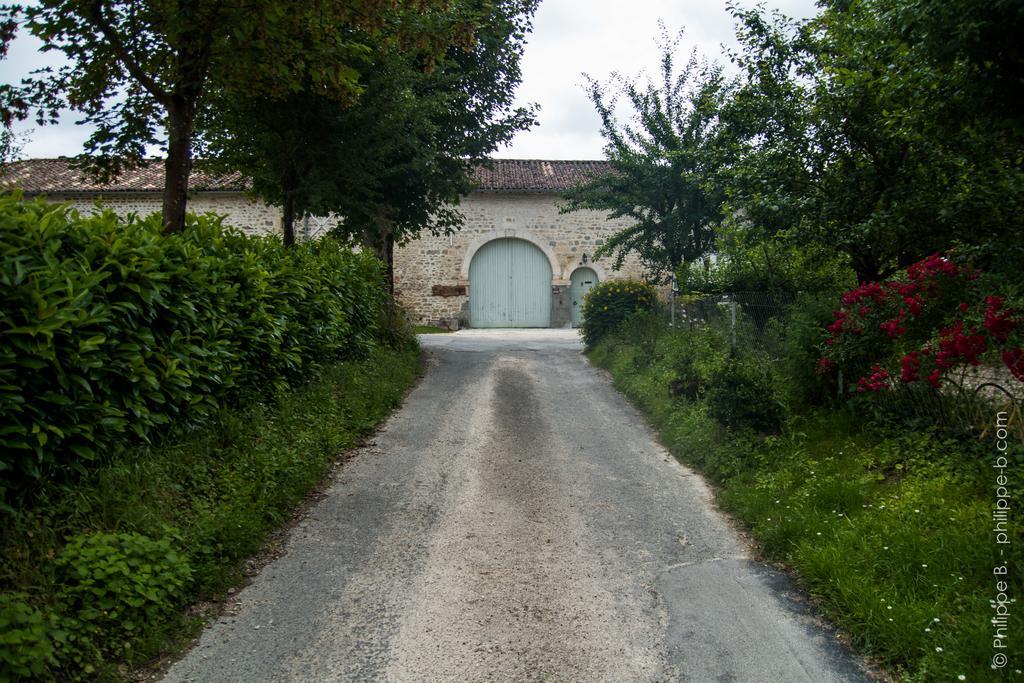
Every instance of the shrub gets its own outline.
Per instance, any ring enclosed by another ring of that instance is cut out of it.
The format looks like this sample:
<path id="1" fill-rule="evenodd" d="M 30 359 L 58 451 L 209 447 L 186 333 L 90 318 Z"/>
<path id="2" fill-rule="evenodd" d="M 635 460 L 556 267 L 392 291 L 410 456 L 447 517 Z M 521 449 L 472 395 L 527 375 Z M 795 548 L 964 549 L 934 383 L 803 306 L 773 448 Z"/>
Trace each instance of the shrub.
<path id="1" fill-rule="evenodd" d="M 708 415 L 723 425 L 734 428 L 751 428 L 764 432 L 778 432 L 785 414 L 775 395 L 772 379 L 765 364 L 746 360 L 731 359 L 712 371 L 705 394 Z"/>
<path id="2" fill-rule="evenodd" d="M 416 329 L 410 322 L 405 310 L 392 300 L 387 302 L 383 308 L 380 325 L 381 329 L 380 336 L 383 343 L 389 348 L 399 350 L 417 348 L 416 335 Z"/>
<path id="3" fill-rule="evenodd" d="M 55 566 L 61 590 L 58 596 L 67 619 L 68 627 L 92 642 L 103 655 L 121 657 L 129 655 L 134 641 L 150 627 L 174 611 L 187 590 L 192 574 L 187 558 L 176 550 L 172 542 L 173 532 L 158 541 L 136 533 L 95 533 L 76 536 L 70 540 L 56 559 Z"/>
<path id="4" fill-rule="evenodd" d="M 655 291 L 651 285 L 637 281 L 609 281 L 596 285 L 586 296 L 582 311 L 583 320 L 580 328 L 585 345 L 591 349 L 603 338 L 613 331 L 624 321 L 638 312 L 654 310 L 657 299 Z"/>
<path id="5" fill-rule="evenodd" d="M 846 256 L 837 253 L 831 246 L 812 243 L 795 244 L 789 239 L 752 239 L 746 220 L 730 217 L 718 229 L 715 247 L 716 257 L 714 263 L 696 261 L 685 266 L 679 274 L 679 279 L 685 292 L 707 294 L 741 292 L 787 292 L 791 293 L 843 289 L 856 284 Z"/>
<path id="6" fill-rule="evenodd" d="M 702 396 L 711 375 L 727 358 L 729 342 L 716 327 L 708 326 L 683 327 L 675 329 L 667 329 L 662 322 L 664 331 L 661 338 L 660 351 L 664 356 L 666 366 L 670 368 L 674 376 L 669 385 L 669 391 L 671 395 L 695 399 Z"/>
<path id="7" fill-rule="evenodd" d="M 386 296 L 380 262 L 366 254 L 355 254 L 330 239 L 284 249 L 274 237 L 249 237 L 221 226 L 221 218 L 191 215 L 183 235 L 162 236 L 158 217 L 121 219 L 111 212 L 85 216 L 65 207 L 0 195 L 0 490 L 8 501 L 43 479 L 58 479 L 93 466 L 98 459 L 161 433 L 171 425 L 186 427 L 202 423 L 223 406 L 242 403 L 307 377 L 324 363 L 363 356 L 380 342 Z"/>
<path id="8" fill-rule="evenodd" d="M 21 592 L 0 595 L 0 680 L 41 679 L 57 664 L 54 644 L 65 636 L 59 629 L 56 617 L 49 613 L 44 613 L 28 603 L 28 596 Z"/>
<path id="9" fill-rule="evenodd" d="M 829 321 L 834 301 L 831 294 L 800 294 L 788 309 L 786 316 L 774 325 L 778 340 L 776 349 L 778 361 L 773 367 L 779 386 L 779 396 L 793 412 L 834 400 L 837 385 L 835 376 L 818 372 L 816 366 L 822 344 L 827 336 L 825 326 Z"/>
<path id="10" fill-rule="evenodd" d="M 852 370 L 860 393 L 884 391 L 899 382 L 903 384 L 921 383 L 939 389 L 956 368 L 1002 362 L 1013 377 L 1024 383 L 1024 314 L 1012 298 L 1014 284 L 1003 280 L 986 278 L 968 263 L 958 262 L 953 253 L 942 256 L 936 254 L 911 265 L 899 277 L 883 282 L 865 283 L 843 295 L 841 304 L 827 328 L 830 335 L 825 341 L 827 349 L 818 366 L 824 372 L 836 366 Z"/>

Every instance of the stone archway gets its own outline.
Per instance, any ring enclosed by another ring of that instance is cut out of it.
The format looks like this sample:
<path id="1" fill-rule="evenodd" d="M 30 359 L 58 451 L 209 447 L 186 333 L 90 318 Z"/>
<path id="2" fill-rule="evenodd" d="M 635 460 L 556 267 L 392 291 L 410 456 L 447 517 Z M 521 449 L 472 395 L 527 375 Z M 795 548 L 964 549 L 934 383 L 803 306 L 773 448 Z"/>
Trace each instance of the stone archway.
<path id="1" fill-rule="evenodd" d="M 497 239 L 506 238 L 513 238 L 523 240 L 538 248 L 547 258 L 551 267 L 552 277 L 557 278 L 552 284 L 567 284 L 567 280 L 563 281 L 563 272 L 552 249 L 527 230 L 510 228 L 501 230 L 493 230 L 478 237 L 471 242 L 463 259 L 460 274 L 460 283 L 469 286 L 470 276 L 470 268 L 474 255 L 487 243 Z"/>

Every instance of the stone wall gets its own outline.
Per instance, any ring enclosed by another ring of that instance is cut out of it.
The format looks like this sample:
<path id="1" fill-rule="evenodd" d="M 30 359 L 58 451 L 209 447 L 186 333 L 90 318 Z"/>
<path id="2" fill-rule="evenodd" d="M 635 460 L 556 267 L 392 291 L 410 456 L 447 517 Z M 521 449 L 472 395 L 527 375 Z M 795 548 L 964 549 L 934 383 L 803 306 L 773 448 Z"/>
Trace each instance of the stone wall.
<path id="1" fill-rule="evenodd" d="M 211 212 L 228 216 L 224 222 L 249 234 L 281 233 L 281 211 L 276 207 L 270 206 L 239 192 L 219 193 L 198 193 L 189 199 L 188 210 L 197 213 Z M 99 198 L 103 205 L 112 209 L 121 216 L 134 212 L 142 216 L 161 211 L 161 195 L 152 192 L 126 193 L 115 193 Z M 48 196 L 49 200 L 70 204 L 80 211 L 87 212 L 94 209 L 98 196 L 90 193 L 68 193 Z"/>
<path id="2" fill-rule="evenodd" d="M 464 317 L 468 309 L 469 265 L 476 250 L 490 240 L 505 237 L 515 237 L 528 240 L 540 248 L 552 263 L 553 281 L 553 326 L 567 325 L 568 288 L 572 271 L 585 264 L 597 273 L 600 281 L 611 279 L 643 278 L 643 270 L 637 258 L 628 258 L 620 271 L 613 271 L 611 258 L 593 260 L 593 253 L 608 237 L 627 225 L 625 220 L 609 221 L 602 212 L 583 211 L 559 215 L 560 196 L 552 193 L 475 193 L 464 199 L 460 207 L 466 218 L 465 226 L 455 235 L 448 237 L 424 236 L 395 251 L 395 284 L 397 297 L 418 323 L 436 324 L 441 319 Z"/>
<path id="3" fill-rule="evenodd" d="M 597 273 L 600 281 L 643 277 L 643 269 L 635 258 L 628 258 L 620 271 L 611 271 L 612 259 L 593 260 L 593 252 L 612 234 L 626 225 L 624 220 L 610 221 L 600 212 L 584 211 L 563 215 L 558 214 L 559 195 L 552 193 L 480 193 L 464 198 L 460 207 L 467 219 L 464 227 L 454 236 L 438 237 L 427 235 L 395 250 L 395 284 L 397 297 L 416 323 L 436 324 L 441 319 L 465 318 L 468 310 L 469 265 L 476 250 L 490 240 L 505 237 L 517 237 L 532 242 L 544 252 L 552 266 L 552 326 L 567 326 L 571 309 L 569 286 L 572 270 L 585 264 Z M 189 211 L 226 214 L 226 223 L 250 234 L 281 233 L 281 212 L 277 207 L 269 206 L 240 193 L 198 193 L 189 200 Z M 101 199 L 102 203 L 122 215 L 132 212 L 145 215 L 161 210 L 159 193 L 113 193 Z M 89 193 L 50 195 L 49 200 L 69 203 L 83 212 L 94 209 L 97 196 Z M 315 235 L 331 221 L 313 220 L 310 232 Z M 297 223 L 296 230 L 301 235 L 301 223 Z"/>

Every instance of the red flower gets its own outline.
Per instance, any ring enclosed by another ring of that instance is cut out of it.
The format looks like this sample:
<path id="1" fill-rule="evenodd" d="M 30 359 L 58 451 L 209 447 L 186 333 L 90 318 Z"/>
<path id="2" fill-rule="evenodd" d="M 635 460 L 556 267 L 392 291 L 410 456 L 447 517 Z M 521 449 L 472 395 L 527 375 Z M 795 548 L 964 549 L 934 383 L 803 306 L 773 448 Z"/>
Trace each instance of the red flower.
<path id="1" fill-rule="evenodd" d="M 897 319 L 890 321 L 885 321 L 880 324 L 880 328 L 886 333 L 888 337 L 893 338 L 906 334 L 907 328 L 899 324 L 903 316 L 898 316 Z"/>
<path id="2" fill-rule="evenodd" d="M 920 362 L 920 351 L 912 351 L 901 359 L 901 378 L 904 383 L 910 383 L 919 380 Z"/>
<path id="3" fill-rule="evenodd" d="M 978 357 L 987 350 L 987 344 L 984 336 L 980 334 L 973 327 L 966 336 L 963 331 L 963 323 L 958 321 L 951 327 L 940 330 L 939 351 L 935 357 L 937 367 L 945 369 L 951 367 L 959 357 L 971 365 L 981 364 Z"/>
<path id="4" fill-rule="evenodd" d="M 857 288 L 844 294 L 842 298 L 843 305 L 852 306 L 865 299 L 870 299 L 877 304 L 881 304 L 884 299 L 884 293 L 882 287 L 879 283 L 863 283 Z"/>
<path id="5" fill-rule="evenodd" d="M 1016 348 L 1004 350 L 1001 355 L 1004 363 L 1013 376 L 1024 383 L 1024 348 Z"/>
<path id="6" fill-rule="evenodd" d="M 877 363 L 871 367 L 873 372 L 868 378 L 862 377 L 858 379 L 858 392 L 862 393 L 867 391 L 876 392 L 881 391 L 889 387 L 888 379 L 890 374 L 881 368 Z"/>
<path id="7" fill-rule="evenodd" d="M 818 361 L 816 371 L 820 374 L 824 374 L 831 370 L 834 366 L 834 362 L 830 358 L 826 357 L 823 357 Z"/>
<path id="8" fill-rule="evenodd" d="M 1003 310 L 1004 300 L 998 296 L 990 296 L 986 298 L 986 305 L 984 326 L 997 341 L 1005 342 L 1013 330 L 1018 326 L 1019 322 L 1011 317 L 1015 311 L 1011 309 Z"/>
<path id="9" fill-rule="evenodd" d="M 943 275 L 947 277 L 955 277 L 960 273 L 960 269 L 950 260 L 936 253 L 918 262 L 911 265 L 907 268 L 907 273 L 911 280 L 919 282 L 928 279 L 933 279 L 939 275 Z"/>
<path id="10" fill-rule="evenodd" d="M 902 297 L 909 297 L 914 296 L 920 286 L 916 283 L 910 282 L 912 283 L 897 283 L 896 289 Z"/>

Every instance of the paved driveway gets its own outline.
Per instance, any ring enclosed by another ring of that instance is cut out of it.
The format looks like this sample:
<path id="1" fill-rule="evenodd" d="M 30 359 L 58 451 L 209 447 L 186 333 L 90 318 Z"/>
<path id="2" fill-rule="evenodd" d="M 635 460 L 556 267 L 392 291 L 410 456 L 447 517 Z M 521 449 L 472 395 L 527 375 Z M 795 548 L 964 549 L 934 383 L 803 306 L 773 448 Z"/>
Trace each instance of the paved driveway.
<path id="1" fill-rule="evenodd" d="M 170 681 L 388 680 L 393 681 L 535 680 L 556 681 L 863 681 L 860 666 L 795 601 L 785 577 L 752 561 L 730 526 L 713 510 L 705 483 L 659 447 L 640 416 L 581 355 L 578 338 L 573 331 L 536 331 L 473 331 L 421 337 L 430 361 L 425 378 L 376 438 L 342 469 L 324 498 L 292 532 L 285 556 L 268 566 L 238 597 L 237 612 L 214 623 L 196 647 L 167 674 Z"/>

